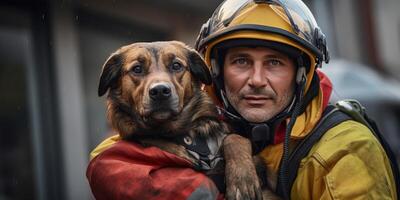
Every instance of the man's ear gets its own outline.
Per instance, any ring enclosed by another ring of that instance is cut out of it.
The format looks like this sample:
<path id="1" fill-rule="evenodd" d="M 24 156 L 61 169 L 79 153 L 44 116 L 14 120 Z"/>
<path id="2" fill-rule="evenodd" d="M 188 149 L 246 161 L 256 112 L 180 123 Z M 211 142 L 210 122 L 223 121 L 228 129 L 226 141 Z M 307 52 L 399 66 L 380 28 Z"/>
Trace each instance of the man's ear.
<path id="1" fill-rule="evenodd" d="M 211 74 L 208 67 L 203 59 L 199 54 L 199 53 L 194 50 L 189 50 L 189 54 L 188 56 L 190 64 L 189 67 L 192 76 L 199 80 L 204 84 L 206 85 L 210 85 L 212 82 Z"/>
<path id="2" fill-rule="evenodd" d="M 102 96 L 106 93 L 109 88 L 116 84 L 121 75 L 122 65 L 123 64 L 122 57 L 119 53 L 113 53 L 107 60 L 103 66 L 100 78 L 98 89 L 98 96 Z"/>

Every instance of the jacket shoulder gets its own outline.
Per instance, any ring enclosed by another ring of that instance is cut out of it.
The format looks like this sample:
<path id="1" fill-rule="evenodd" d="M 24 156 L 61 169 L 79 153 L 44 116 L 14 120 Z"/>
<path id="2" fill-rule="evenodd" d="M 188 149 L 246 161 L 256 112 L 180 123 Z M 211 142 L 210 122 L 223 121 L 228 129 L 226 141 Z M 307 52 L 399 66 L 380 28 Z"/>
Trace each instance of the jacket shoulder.
<path id="1" fill-rule="evenodd" d="M 350 154 L 354 154 L 360 157 L 368 156 L 373 152 L 379 154 L 384 154 L 384 150 L 377 139 L 373 134 L 369 128 L 362 124 L 353 120 L 348 120 L 343 122 L 328 130 L 320 140 L 314 145 L 309 154 L 309 156 L 316 156 L 317 154 L 318 159 L 322 159 L 323 163 L 330 164 L 330 162 L 335 162 L 345 155 Z"/>
<path id="2" fill-rule="evenodd" d="M 107 138 L 103 141 L 90 152 L 90 160 L 91 160 L 104 151 L 110 147 L 117 142 L 121 140 L 121 137 L 117 134 L 115 135 L 113 135 Z"/>
<path id="3" fill-rule="evenodd" d="M 352 199 L 356 197 L 363 198 L 372 197 L 372 199 L 393 199 L 395 196 L 395 189 L 393 176 L 391 172 L 390 163 L 383 148 L 370 130 L 362 124 L 352 120 L 348 120 L 343 122 L 328 130 L 318 142 L 313 147 L 307 156 L 301 161 L 297 177 L 292 188 L 292 192 L 299 193 L 292 199 Z M 305 190 L 313 192 L 300 192 Z"/>

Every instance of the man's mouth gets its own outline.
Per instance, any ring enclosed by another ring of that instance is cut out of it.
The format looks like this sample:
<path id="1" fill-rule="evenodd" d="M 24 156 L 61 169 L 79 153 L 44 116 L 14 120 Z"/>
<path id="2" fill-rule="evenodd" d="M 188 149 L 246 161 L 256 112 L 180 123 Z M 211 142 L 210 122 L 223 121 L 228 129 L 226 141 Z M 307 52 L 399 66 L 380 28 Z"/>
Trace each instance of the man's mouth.
<path id="1" fill-rule="evenodd" d="M 268 96 L 262 95 L 244 95 L 243 98 L 246 102 L 248 104 L 254 106 L 259 106 L 263 105 L 268 101 L 272 100 L 272 98 Z"/>

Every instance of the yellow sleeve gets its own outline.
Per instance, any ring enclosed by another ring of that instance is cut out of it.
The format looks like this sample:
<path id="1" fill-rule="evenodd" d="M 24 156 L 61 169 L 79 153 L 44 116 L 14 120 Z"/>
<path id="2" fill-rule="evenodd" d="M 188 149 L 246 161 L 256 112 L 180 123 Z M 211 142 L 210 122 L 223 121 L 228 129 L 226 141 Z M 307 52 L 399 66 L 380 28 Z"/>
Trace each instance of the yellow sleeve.
<path id="1" fill-rule="evenodd" d="M 346 121 L 328 131 L 321 139 L 311 150 L 308 156 L 301 161 L 297 177 L 292 188 L 292 199 L 339 199 L 343 200 L 352 199 L 396 199 L 396 190 L 394 180 L 389 161 L 381 145 L 368 129 L 363 125 L 353 121 Z"/>
<path id="2" fill-rule="evenodd" d="M 121 138 L 119 135 L 114 135 L 109 137 L 99 144 L 95 149 L 91 151 L 90 156 L 90 160 L 91 160 L 97 156 L 99 154 L 105 150 L 118 141 L 122 139 Z"/>

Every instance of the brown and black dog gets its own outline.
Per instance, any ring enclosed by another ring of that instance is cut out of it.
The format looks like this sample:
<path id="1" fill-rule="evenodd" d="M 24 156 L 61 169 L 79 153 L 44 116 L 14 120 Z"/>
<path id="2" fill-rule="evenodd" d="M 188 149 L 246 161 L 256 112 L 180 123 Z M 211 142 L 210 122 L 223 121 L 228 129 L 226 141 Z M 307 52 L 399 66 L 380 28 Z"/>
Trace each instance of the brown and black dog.
<path id="1" fill-rule="evenodd" d="M 156 146 L 161 149 L 187 159 L 194 163 L 199 161 L 191 155 L 183 145 L 175 142 L 174 138 L 188 135 L 191 138 L 202 137 L 207 138 L 212 137 L 217 138 L 217 148 L 221 147 L 224 155 L 225 163 L 226 197 L 230 199 L 262 199 L 261 187 L 251 155 L 251 147 L 249 142 L 238 137 L 229 137 L 222 143 L 223 136 L 229 132 L 227 126 L 219 120 L 216 108 L 212 101 L 201 88 L 202 84 L 211 84 L 212 80 L 209 70 L 204 61 L 197 52 L 180 42 L 174 41 L 167 42 L 136 43 L 122 47 L 110 56 L 103 67 L 97 95 L 102 96 L 108 91 L 107 102 L 107 111 L 108 119 L 112 127 L 120 134 L 123 139 L 133 139 L 146 146 Z"/>

